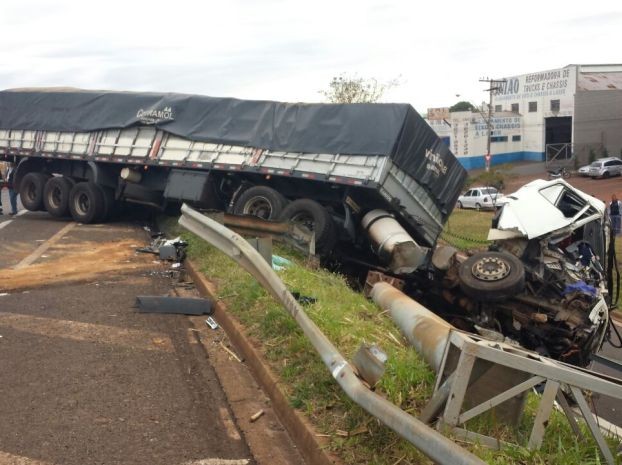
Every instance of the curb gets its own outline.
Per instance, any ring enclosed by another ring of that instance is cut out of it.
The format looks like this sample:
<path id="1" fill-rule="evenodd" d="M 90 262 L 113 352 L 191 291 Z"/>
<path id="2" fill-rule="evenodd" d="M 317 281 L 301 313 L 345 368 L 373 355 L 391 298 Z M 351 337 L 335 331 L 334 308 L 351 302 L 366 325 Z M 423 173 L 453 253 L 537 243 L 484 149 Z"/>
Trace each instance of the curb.
<path id="1" fill-rule="evenodd" d="M 301 414 L 291 407 L 287 398 L 280 387 L 280 382 L 259 351 L 246 335 L 243 326 L 231 315 L 227 311 L 223 302 L 218 300 L 216 296 L 216 286 L 205 277 L 191 260 L 186 259 L 185 266 L 188 273 L 200 294 L 211 299 L 214 304 L 214 316 L 229 338 L 243 356 L 245 362 L 250 368 L 258 383 L 270 399 L 274 410 L 307 464 L 312 465 L 335 465 L 341 463 L 338 459 L 324 450 L 328 442 L 321 442 L 309 421 Z"/>

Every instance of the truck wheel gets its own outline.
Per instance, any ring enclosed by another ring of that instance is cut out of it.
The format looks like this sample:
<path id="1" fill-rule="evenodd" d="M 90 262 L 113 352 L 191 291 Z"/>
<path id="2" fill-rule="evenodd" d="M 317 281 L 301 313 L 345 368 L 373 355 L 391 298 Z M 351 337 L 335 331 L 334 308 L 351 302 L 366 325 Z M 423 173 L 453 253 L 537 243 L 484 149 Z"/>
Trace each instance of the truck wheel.
<path id="1" fill-rule="evenodd" d="M 70 192 L 69 201 L 69 207 L 72 218 L 76 221 L 87 224 L 99 221 L 103 216 L 105 207 L 103 194 L 99 187 L 94 182 L 80 182 L 75 185 Z"/>
<path id="2" fill-rule="evenodd" d="M 266 186 L 254 186 L 244 191 L 235 202 L 233 212 L 237 215 L 245 214 L 259 217 L 265 219 L 273 220 L 279 218 L 287 203 L 287 201 L 284 196 L 274 189 Z"/>
<path id="3" fill-rule="evenodd" d="M 50 176 L 46 174 L 32 172 L 26 174 L 20 182 L 19 195 L 24 208 L 30 211 L 39 211 L 44 209 L 44 188 L 47 181 Z"/>
<path id="4" fill-rule="evenodd" d="M 113 212 L 115 203 L 115 194 L 113 189 L 108 187 L 103 186 L 96 184 L 100 191 L 102 195 L 103 201 L 103 209 L 101 217 L 95 220 L 96 222 L 104 221 L 108 220 Z"/>
<path id="5" fill-rule="evenodd" d="M 522 262 L 516 257 L 508 253 L 500 252 L 480 252 L 470 257 L 459 266 L 460 287 L 464 293 L 476 300 L 485 301 L 500 301 L 516 295 L 524 289 L 525 281 L 525 271 Z"/>
<path id="6" fill-rule="evenodd" d="M 335 225 L 332 218 L 327 210 L 316 201 L 309 199 L 297 199 L 286 206 L 281 214 L 280 219 L 284 221 L 289 221 L 303 226 L 310 230 L 315 232 L 315 240 L 316 250 L 320 253 L 325 253 L 332 250 L 337 241 L 337 234 Z"/>
<path id="7" fill-rule="evenodd" d="M 69 195 L 74 183 L 66 178 L 61 176 L 62 177 L 52 177 L 46 181 L 43 193 L 43 203 L 47 212 L 56 217 L 65 217 L 69 215 Z"/>

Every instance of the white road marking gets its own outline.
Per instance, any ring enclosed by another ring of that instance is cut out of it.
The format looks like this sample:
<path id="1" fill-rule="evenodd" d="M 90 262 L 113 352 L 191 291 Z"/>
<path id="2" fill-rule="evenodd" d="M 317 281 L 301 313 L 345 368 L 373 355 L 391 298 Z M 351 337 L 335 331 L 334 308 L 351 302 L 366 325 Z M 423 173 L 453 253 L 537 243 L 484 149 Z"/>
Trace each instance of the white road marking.
<path id="1" fill-rule="evenodd" d="M 6 312 L 0 312 L 0 327 L 7 327 L 20 331 L 50 337 L 67 339 L 84 342 L 116 345 L 140 350 L 174 352 L 171 339 L 162 333 L 129 329 L 120 327 L 49 318 Z"/>
<path id="2" fill-rule="evenodd" d="M 17 270 L 27 267 L 33 263 L 45 253 L 48 249 L 50 247 L 60 240 L 63 236 L 78 224 L 74 222 L 71 222 L 66 225 L 49 239 L 45 242 L 40 245 L 36 250 L 26 257 L 13 268 Z"/>
<path id="3" fill-rule="evenodd" d="M 0 230 L 4 228 L 14 221 L 12 219 L 7 220 L 7 221 L 0 223 Z M 28 210 L 21 210 L 13 217 L 21 216 L 26 213 L 28 213 Z"/>

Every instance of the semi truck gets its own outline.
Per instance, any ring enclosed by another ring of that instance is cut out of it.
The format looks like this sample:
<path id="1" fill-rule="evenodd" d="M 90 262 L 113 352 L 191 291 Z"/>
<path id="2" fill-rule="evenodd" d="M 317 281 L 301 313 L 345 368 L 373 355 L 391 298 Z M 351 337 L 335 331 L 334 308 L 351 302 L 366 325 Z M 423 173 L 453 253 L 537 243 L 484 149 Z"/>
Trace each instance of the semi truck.
<path id="1" fill-rule="evenodd" d="M 0 92 L 0 159 L 16 162 L 15 184 L 25 208 L 85 223 L 105 221 L 119 202 L 132 202 L 163 210 L 186 202 L 198 207 L 297 223 L 312 231 L 318 254 L 404 278 L 409 293 L 459 327 L 492 338 L 500 338 L 575 364 L 586 365 L 608 335 L 612 285 L 611 264 L 605 265 L 605 205 L 562 181 L 531 185 L 509 197 L 492 221 L 489 250 L 468 255 L 437 241 L 465 183 L 468 173 L 412 106 L 405 104 L 310 104 L 244 100 L 179 94 L 60 89 L 14 89 Z"/>
<path id="2" fill-rule="evenodd" d="M 0 156 L 18 161 L 15 182 L 26 210 L 45 210 L 55 216 L 71 216 L 75 221 L 86 223 L 105 221 L 119 201 L 141 203 L 161 210 L 184 201 L 204 208 L 225 209 L 235 213 L 296 222 L 314 229 L 316 249 L 322 254 L 343 247 L 364 250 L 365 258 L 377 262 L 398 273 L 411 272 L 424 266 L 466 179 L 466 171 L 410 104 L 297 104 L 188 95 L 57 89 L 19 89 L 0 92 Z"/>

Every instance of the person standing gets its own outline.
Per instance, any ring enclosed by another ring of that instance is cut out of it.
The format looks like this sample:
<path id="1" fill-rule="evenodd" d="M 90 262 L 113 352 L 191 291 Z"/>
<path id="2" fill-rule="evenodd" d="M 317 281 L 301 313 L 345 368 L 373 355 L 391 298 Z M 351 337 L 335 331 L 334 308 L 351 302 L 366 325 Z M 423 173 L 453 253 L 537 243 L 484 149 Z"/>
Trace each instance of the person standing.
<path id="1" fill-rule="evenodd" d="M 622 207 L 621 203 L 617 198 L 616 194 L 613 194 L 610 202 L 608 211 L 611 222 L 612 228 L 616 236 L 620 234 L 621 226 L 621 217 Z"/>
<path id="2" fill-rule="evenodd" d="M 14 188 L 15 170 L 15 164 L 12 162 L 8 162 L 8 168 L 5 175 L 5 181 L 4 185 L 7 187 L 9 199 L 11 210 L 9 214 L 12 216 L 17 214 L 17 193 Z M 2 207 L 0 204 L 0 214 L 2 214 Z"/>

